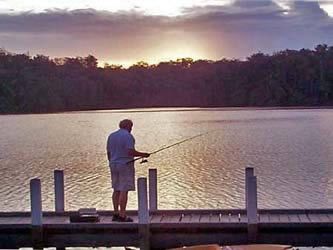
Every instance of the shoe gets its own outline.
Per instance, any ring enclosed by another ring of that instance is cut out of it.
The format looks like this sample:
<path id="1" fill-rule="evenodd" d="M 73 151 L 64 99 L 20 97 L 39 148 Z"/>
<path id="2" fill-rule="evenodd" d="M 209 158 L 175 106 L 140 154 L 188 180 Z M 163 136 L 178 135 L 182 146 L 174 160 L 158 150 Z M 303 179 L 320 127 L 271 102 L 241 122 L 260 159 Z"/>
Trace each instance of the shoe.
<path id="1" fill-rule="evenodd" d="M 121 222 L 133 222 L 133 219 L 129 217 L 125 216 L 125 217 L 118 216 L 118 220 L 116 221 Z"/>
<path id="2" fill-rule="evenodd" d="M 118 214 L 114 214 L 112 218 L 112 221 L 118 221 L 120 217 Z"/>

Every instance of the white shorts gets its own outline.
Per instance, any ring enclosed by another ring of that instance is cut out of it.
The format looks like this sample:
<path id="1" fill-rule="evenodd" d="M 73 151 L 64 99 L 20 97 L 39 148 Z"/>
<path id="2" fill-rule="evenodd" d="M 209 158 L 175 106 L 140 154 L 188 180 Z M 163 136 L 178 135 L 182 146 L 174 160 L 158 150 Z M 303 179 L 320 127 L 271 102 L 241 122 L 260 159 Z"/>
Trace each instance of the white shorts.
<path id="1" fill-rule="evenodd" d="M 135 178 L 134 161 L 133 163 L 123 164 L 111 164 L 110 166 L 111 174 L 112 188 L 116 191 L 134 191 L 135 189 Z"/>

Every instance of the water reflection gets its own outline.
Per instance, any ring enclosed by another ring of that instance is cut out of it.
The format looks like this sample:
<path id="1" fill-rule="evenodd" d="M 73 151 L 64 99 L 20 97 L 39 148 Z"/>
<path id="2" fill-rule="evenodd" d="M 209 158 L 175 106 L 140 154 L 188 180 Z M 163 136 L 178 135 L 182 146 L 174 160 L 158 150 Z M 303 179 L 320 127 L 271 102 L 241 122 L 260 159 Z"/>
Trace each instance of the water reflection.
<path id="1" fill-rule="evenodd" d="M 218 109 L 202 110 L 154 110 L 107 111 L 99 112 L 77 112 L 58 114 L 36 115 L 0 116 L 0 158 L 1 164 L 0 211 L 29 210 L 29 180 L 35 177 L 42 178 L 43 208 L 47 210 L 54 210 L 53 177 L 53 169 L 63 169 L 65 173 L 66 210 L 92 206 L 101 209 L 112 209 L 110 175 L 105 150 L 106 139 L 110 131 L 117 129 L 119 121 L 127 117 L 134 121 L 133 133 L 136 138 L 138 149 L 150 152 L 201 133 L 212 132 L 151 156 L 147 164 L 137 164 L 137 177 L 146 176 L 149 168 L 158 168 L 159 207 L 165 208 L 244 208 L 244 167 L 254 166 L 258 180 L 259 208 L 320 208 L 333 206 L 333 173 L 331 168 L 333 161 L 333 133 L 331 129 L 333 122 L 333 110 L 222 110 Z M 131 192 L 129 199 L 129 208 L 137 208 L 136 192 Z"/>

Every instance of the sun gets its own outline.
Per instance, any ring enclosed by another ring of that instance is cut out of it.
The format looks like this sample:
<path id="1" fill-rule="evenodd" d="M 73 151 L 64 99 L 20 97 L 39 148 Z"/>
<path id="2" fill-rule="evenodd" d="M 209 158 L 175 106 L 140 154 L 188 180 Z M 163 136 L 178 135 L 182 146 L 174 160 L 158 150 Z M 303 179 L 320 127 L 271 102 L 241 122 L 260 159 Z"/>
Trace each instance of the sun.
<path id="1" fill-rule="evenodd" d="M 333 3 L 319 3 L 320 8 L 324 10 L 330 17 L 333 17 Z"/>
<path id="2" fill-rule="evenodd" d="M 191 58 L 195 60 L 206 58 L 196 50 L 192 48 L 188 47 L 178 47 L 176 46 L 172 48 L 172 49 L 161 52 L 161 53 L 158 58 L 155 58 L 151 60 L 154 61 L 168 61 L 172 60 L 174 61 L 178 59 L 185 58 Z"/>
<path id="3" fill-rule="evenodd" d="M 99 66 L 103 67 L 105 63 L 112 65 L 122 65 L 123 68 L 128 68 L 133 65 L 139 62 L 145 62 L 151 65 L 156 65 L 162 62 L 176 61 L 178 59 L 187 58 L 191 58 L 194 60 L 205 59 L 209 59 L 204 48 L 200 47 L 200 44 L 196 44 L 192 41 L 192 45 L 190 40 L 178 41 L 168 40 L 169 42 L 155 48 L 145 53 L 145 55 L 141 56 L 134 57 L 130 60 L 126 60 L 125 58 L 121 58 L 109 60 L 106 58 L 99 60 Z M 213 60 L 215 58 L 209 58 Z"/>

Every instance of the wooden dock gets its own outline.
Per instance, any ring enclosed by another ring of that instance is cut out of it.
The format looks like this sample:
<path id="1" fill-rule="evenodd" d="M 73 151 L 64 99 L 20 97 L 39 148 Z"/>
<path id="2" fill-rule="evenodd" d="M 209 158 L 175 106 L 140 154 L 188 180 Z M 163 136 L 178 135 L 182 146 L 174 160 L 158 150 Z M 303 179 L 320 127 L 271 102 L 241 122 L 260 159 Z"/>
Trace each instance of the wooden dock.
<path id="1" fill-rule="evenodd" d="M 135 246 L 144 249 L 163 249 L 188 245 L 210 244 L 229 245 L 254 243 L 261 244 L 282 244 L 298 246 L 333 246 L 333 209 L 257 209 L 256 178 L 253 174 L 253 169 L 246 169 L 246 209 L 182 210 L 160 210 L 157 206 L 157 177 L 156 170 L 149 170 L 149 193 L 147 193 L 147 178 L 139 178 L 138 183 L 139 206 L 137 211 L 129 211 L 129 215 L 134 219 L 134 223 L 126 223 L 112 222 L 112 211 L 98 211 L 100 221 L 92 223 L 70 223 L 70 216 L 76 214 L 78 211 L 65 211 L 63 204 L 64 200 L 63 183 L 63 172 L 55 172 L 56 188 L 56 211 L 50 212 L 42 212 L 40 182 L 34 178 L 31 183 L 32 212 L 0 212 L 0 248 L 11 249 L 25 247 L 43 248 L 48 247 L 56 247 L 61 250 L 66 247 Z"/>

